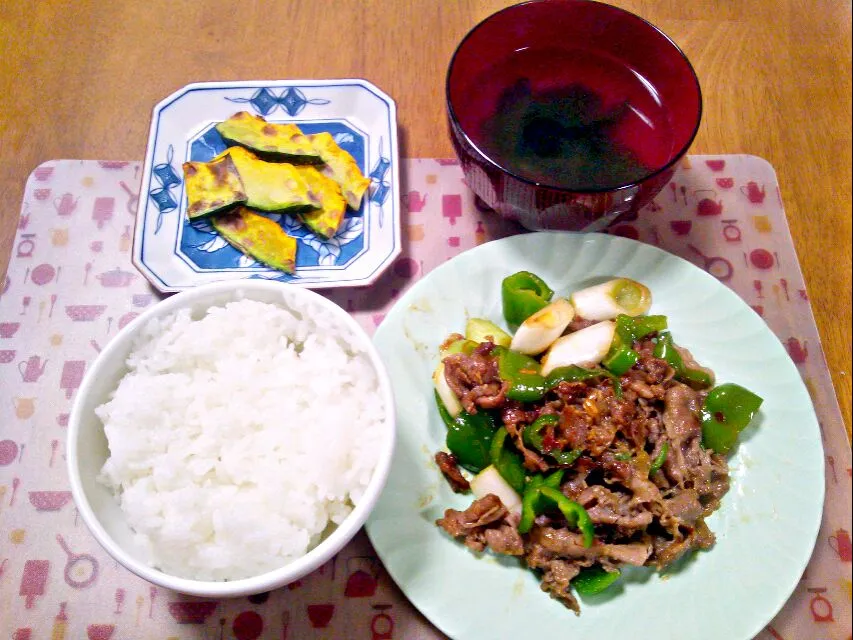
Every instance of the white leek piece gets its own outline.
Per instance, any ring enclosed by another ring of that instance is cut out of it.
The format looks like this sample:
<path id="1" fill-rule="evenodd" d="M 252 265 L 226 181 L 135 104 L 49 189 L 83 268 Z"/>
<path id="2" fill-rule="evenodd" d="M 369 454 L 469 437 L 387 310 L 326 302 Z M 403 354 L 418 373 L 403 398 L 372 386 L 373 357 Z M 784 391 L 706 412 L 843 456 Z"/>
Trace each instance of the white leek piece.
<path id="1" fill-rule="evenodd" d="M 522 501 L 519 495 L 507 482 L 493 465 L 489 465 L 474 477 L 470 484 L 472 492 L 477 499 L 481 498 L 489 494 L 493 494 L 498 497 L 509 512 L 518 515 L 521 513 Z"/>
<path id="2" fill-rule="evenodd" d="M 615 322 L 607 320 L 561 337 L 556 340 L 542 359 L 541 373 L 546 376 L 555 369 L 572 365 L 597 364 L 606 356 L 612 344 L 615 332 Z"/>
<path id="3" fill-rule="evenodd" d="M 456 395 L 447 382 L 445 375 L 445 365 L 441 361 L 433 373 L 433 380 L 435 389 L 441 401 L 444 405 L 449 415 L 453 418 L 457 417 L 463 410 L 461 403 Z"/>
<path id="4" fill-rule="evenodd" d="M 529 355 L 536 355 L 546 350 L 563 332 L 572 320 L 575 313 L 574 307 L 567 299 L 559 298 L 527 318 L 519 327 L 512 339 L 510 349 Z"/>
<path id="5" fill-rule="evenodd" d="M 634 316 L 642 315 L 647 312 L 651 306 L 652 300 L 651 291 L 644 285 L 628 278 L 618 278 L 604 283 L 583 289 L 572 294 L 570 298 L 576 312 L 579 316 L 587 320 L 595 321 L 615 319 L 619 314 Z"/>

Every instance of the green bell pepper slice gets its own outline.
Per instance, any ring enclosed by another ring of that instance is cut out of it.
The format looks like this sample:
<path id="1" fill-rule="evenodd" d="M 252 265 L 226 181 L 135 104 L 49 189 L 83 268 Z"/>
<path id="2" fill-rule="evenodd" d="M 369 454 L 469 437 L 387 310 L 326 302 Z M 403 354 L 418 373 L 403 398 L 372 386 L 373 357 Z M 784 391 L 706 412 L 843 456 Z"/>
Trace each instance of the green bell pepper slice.
<path id="1" fill-rule="evenodd" d="M 580 572 L 571 582 L 572 585 L 578 593 L 583 596 L 595 595 L 604 591 L 617 581 L 621 575 L 621 571 L 615 570 L 611 572 L 607 571 L 599 565 L 583 569 Z"/>
<path id="2" fill-rule="evenodd" d="M 505 427 L 500 427 L 494 434 L 490 447 L 490 460 L 499 473 L 516 492 L 523 493 L 526 480 L 526 474 L 521 456 L 516 452 L 506 447 L 505 444 L 508 433 Z"/>
<path id="3" fill-rule="evenodd" d="M 667 317 L 662 315 L 642 316 L 633 317 L 621 314 L 616 319 L 616 328 L 614 340 L 610 350 L 601 364 L 614 375 L 621 376 L 633 367 L 639 360 L 639 354 L 633 348 L 633 343 L 653 333 L 664 331 L 667 327 Z"/>
<path id="4" fill-rule="evenodd" d="M 611 375 L 610 373 L 602 369 L 587 369 L 573 364 L 568 366 L 560 367 L 553 370 L 546 376 L 546 380 L 549 390 L 555 387 L 561 382 L 575 382 L 588 380 Z"/>
<path id="5" fill-rule="evenodd" d="M 633 346 L 633 343 L 640 340 L 653 333 L 667 330 L 667 317 L 663 315 L 635 316 L 634 317 L 623 314 L 616 317 L 616 331 L 626 345 Z"/>
<path id="6" fill-rule="evenodd" d="M 735 445 L 741 431 L 747 427 L 763 403 L 762 398 L 741 386 L 733 383 L 726 383 L 716 387 L 708 393 L 700 413 L 702 428 L 702 443 L 704 447 L 726 456 Z"/>
<path id="7" fill-rule="evenodd" d="M 541 415 L 532 423 L 524 429 L 522 437 L 526 445 L 535 449 L 540 452 L 543 452 L 543 438 L 542 431 L 549 426 L 556 426 L 559 422 L 558 416 L 550 414 Z"/>
<path id="8" fill-rule="evenodd" d="M 670 445 L 667 441 L 662 447 L 660 451 L 657 456 L 653 460 L 649 470 L 649 476 L 651 476 L 658 472 L 661 469 L 667 458 Z"/>
<path id="9" fill-rule="evenodd" d="M 522 512 L 518 528 L 520 533 L 527 533 L 531 528 L 536 516 L 544 511 L 546 507 L 546 502 L 539 491 L 542 487 L 546 487 L 557 490 L 559 489 L 565 470 L 561 469 L 552 473 L 546 477 L 540 474 L 531 477 L 522 496 Z"/>
<path id="10" fill-rule="evenodd" d="M 566 519 L 570 527 L 577 527 L 580 531 L 583 537 L 583 544 L 585 548 L 591 547 L 594 537 L 594 530 L 592 520 L 586 511 L 581 505 L 562 494 L 559 490 L 544 486 L 538 489 L 541 495 L 553 501 Z"/>
<path id="11" fill-rule="evenodd" d="M 560 464 L 565 465 L 571 465 L 582 455 L 583 451 L 582 449 L 573 449 L 568 451 L 553 451 L 547 453 L 551 456 Z"/>
<path id="12" fill-rule="evenodd" d="M 585 381 L 601 377 L 609 377 L 613 383 L 614 394 L 617 398 L 622 396 L 622 389 L 620 380 L 608 370 L 599 368 L 592 369 L 588 369 L 574 365 L 556 368 L 546 376 L 546 382 L 549 390 L 554 389 L 561 382 L 568 382 Z"/>
<path id="13" fill-rule="evenodd" d="M 535 402 L 541 399 L 549 389 L 546 378 L 539 373 L 541 368 L 539 362 L 532 358 L 519 352 L 501 347 L 497 347 L 492 351 L 492 355 L 497 355 L 499 376 L 503 380 L 510 384 L 506 394 L 507 398 L 523 402 Z"/>
<path id="14" fill-rule="evenodd" d="M 503 315 L 509 326 L 514 330 L 529 317 L 546 306 L 553 296 L 554 292 L 539 276 L 527 271 L 520 271 L 503 279 L 501 287 Z"/>
<path id="15" fill-rule="evenodd" d="M 675 378 L 680 381 L 685 383 L 694 388 L 702 389 L 711 386 L 712 382 L 711 376 L 707 373 L 703 371 L 685 367 L 683 360 L 675 345 L 669 332 L 662 332 L 659 336 L 653 352 L 655 357 L 665 360 L 675 370 Z"/>
<path id="16" fill-rule="evenodd" d="M 624 374 L 634 366 L 639 361 L 639 354 L 619 338 L 618 333 L 610 350 L 603 360 L 602 365 L 614 375 L 620 376 Z"/>
<path id="17" fill-rule="evenodd" d="M 439 398 L 436 398 L 440 413 L 448 429 L 446 437 L 447 448 L 456 456 L 460 465 L 476 474 L 490 464 L 490 448 L 495 432 L 495 423 L 489 414 L 482 411 L 475 414 L 469 414 L 463 411 L 455 418 L 451 418 L 444 408 Z"/>
<path id="18" fill-rule="evenodd" d="M 532 423 L 525 428 L 522 437 L 525 444 L 541 453 L 551 456 L 560 464 L 568 465 L 572 464 L 579 458 L 582 453 L 582 449 L 575 449 L 568 451 L 558 451 L 546 450 L 543 440 L 542 431 L 549 426 L 554 426 L 558 424 L 559 420 L 558 416 L 550 414 L 540 416 Z"/>

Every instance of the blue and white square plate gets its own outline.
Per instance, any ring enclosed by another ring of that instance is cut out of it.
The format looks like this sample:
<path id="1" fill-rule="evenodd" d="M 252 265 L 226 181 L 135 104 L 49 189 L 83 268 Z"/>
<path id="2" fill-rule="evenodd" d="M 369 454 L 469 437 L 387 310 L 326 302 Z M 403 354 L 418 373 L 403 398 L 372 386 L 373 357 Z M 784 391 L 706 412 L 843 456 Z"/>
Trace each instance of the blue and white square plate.
<path id="1" fill-rule="evenodd" d="M 361 79 L 219 82 L 189 84 L 154 107 L 143 174 L 134 237 L 133 262 L 159 291 L 172 292 L 219 280 L 239 278 L 260 278 L 289 282 L 314 289 L 370 285 L 400 252 L 400 197 L 396 107 L 394 101 L 371 83 Z M 328 241 L 315 235 L 293 217 L 274 215 L 288 234 L 298 239 L 296 274 L 290 275 L 264 266 L 230 246 L 204 221 L 190 223 L 186 217 L 187 203 L 181 166 L 184 161 L 208 161 L 227 147 L 214 126 L 240 110 L 260 115 L 269 121 L 296 123 L 304 133 L 328 132 L 351 154 L 371 183 L 358 212 L 349 211 L 337 235 Z"/>

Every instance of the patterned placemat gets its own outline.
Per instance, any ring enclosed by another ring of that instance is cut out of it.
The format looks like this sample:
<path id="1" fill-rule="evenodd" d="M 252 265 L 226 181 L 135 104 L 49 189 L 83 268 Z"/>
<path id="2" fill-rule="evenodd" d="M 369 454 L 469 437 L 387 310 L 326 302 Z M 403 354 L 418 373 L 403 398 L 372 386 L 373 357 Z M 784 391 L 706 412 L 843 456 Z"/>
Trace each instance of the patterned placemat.
<path id="1" fill-rule="evenodd" d="M 65 160 L 45 163 L 34 171 L 27 184 L 9 271 L 0 286 L 0 637 L 16 639 L 200 638 L 250 640 L 257 638 L 438 638 L 442 635 L 414 609 L 389 578 L 363 532 L 333 560 L 306 579 L 268 594 L 227 601 L 189 598 L 155 587 L 124 570 L 102 551 L 81 522 L 70 498 L 64 467 L 65 434 L 70 403 L 84 373 L 103 346 L 124 325 L 160 298 L 130 263 L 130 247 L 141 172 L 139 163 Z M 742 156 L 689 156 L 660 195 L 636 219 L 618 224 L 611 232 L 660 246 L 710 271 L 756 309 L 782 341 L 806 381 L 820 418 L 826 454 L 827 497 L 823 523 L 812 561 L 790 600 L 759 639 L 850 638 L 851 617 L 851 452 L 820 345 L 772 167 L 758 157 Z M 406 160 L 403 173 L 403 254 L 371 288 L 338 290 L 327 293 L 372 332 L 401 292 L 438 264 L 480 243 L 524 230 L 477 209 L 455 160 Z"/>

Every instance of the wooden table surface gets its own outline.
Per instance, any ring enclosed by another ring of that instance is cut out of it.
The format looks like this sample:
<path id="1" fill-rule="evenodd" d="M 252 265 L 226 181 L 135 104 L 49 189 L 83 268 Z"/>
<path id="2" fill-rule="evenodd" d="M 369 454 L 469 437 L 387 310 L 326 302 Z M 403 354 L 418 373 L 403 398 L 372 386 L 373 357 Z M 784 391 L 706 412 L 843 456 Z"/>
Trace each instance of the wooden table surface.
<path id="1" fill-rule="evenodd" d="M 41 161 L 63 158 L 136 160 L 144 157 L 151 110 L 155 102 L 188 82 L 210 80 L 365 77 L 397 100 L 404 157 L 450 157 L 453 153 L 445 127 L 444 74 L 455 45 L 476 22 L 510 3 L 498 0 L 312 0 L 174 2 L 163 0 L 80 0 L 74 4 L 55 1 L 3 0 L 0 5 L 0 159 L 4 168 L 0 180 L 0 275 L 6 272 L 26 178 Z M 848 433 L 851 419 L 851 7 L 847 0 L 647 1 L 612 1 L 656 23 L 684 49 L 697 70 L 704 93 L 704 117 L 692 153 L 752 153 L 766 158 L 776 168 L 789 221 Z"/>

